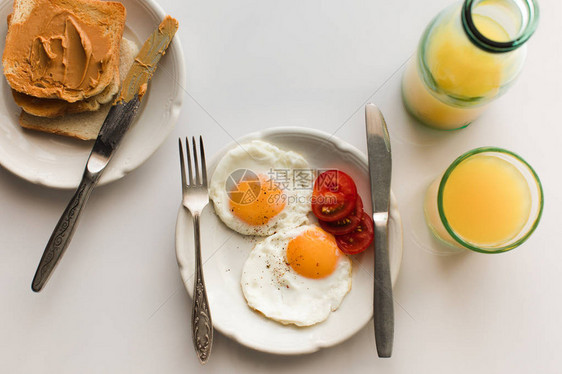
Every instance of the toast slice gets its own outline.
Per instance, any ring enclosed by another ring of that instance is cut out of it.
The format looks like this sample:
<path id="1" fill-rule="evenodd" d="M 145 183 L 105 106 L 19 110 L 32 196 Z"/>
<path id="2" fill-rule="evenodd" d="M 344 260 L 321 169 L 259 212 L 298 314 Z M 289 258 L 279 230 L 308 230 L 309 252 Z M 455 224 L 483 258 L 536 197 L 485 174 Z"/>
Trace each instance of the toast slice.
<path id="1" fill-rule="evenodd" d="M 96 138 L 111 106 L 111 103 L 104 104 L 96 111 L 71 114 L 56 118 L 47 118 L 34 116 L 24 111 L 20 114 L 20 125 L 25 128 L 49 133 L 72 137 L 84 140 L 92 140 Z M 121 44 L 119 56 L 119 73 L 121 80 L 125 78 L 139 51 L 139 47 L 133 42 L 123 38 Z"/>
<path id="2" fill-rule="evenodd" d="M 26 112 L 34 116 L 54 118 L 62 116 L 66 114 L 77 113 L 89 111 L 95 111 L 99 109 L 101 104 L 109 102 L 118 91 L 120 82 L 118 72 L 114 77 L 113 81 L 99 94 L 83 100 L 72 103 L 59 99 L 50 99 L 38 98 L 12 90 L 12 95 L 16 104 L 22 108 Z"/>
<path id="3" fill-rule="evenodd" d="M 110 102 L 115 94 L 119 91 L 120 83 L 120 71 L 122 67 L 116 70 L 113 82 L 99 94 L 90 98 L 72 103 L 58 99 L 45 99 L 37 98 L 12 90 L 13 97 L 17 105 L 21 107 L 26 112 L 34 116 L 55 118 L 68 114 L 90 111 L 95 111 L 99 109 L 101 105 Z M 122 42 L 120 53 L 126 56 L 132 53 L 129 49 L 137 47 L 134 43 L 126 42 Z"/>
<path id="4" fill-rule="evenodd" d="M 93 0 L 14 0 L 13 11 L 9 19 L 9 26 L 2 60 L 5 76 L 11 87 L 16 91 L 39 98 L 56 98 L 71 102 L 79 101 L 99 94 L 113 81 L 119 62 L 118 51 L 125 23 L 126 11 L 122 3 Z"/>

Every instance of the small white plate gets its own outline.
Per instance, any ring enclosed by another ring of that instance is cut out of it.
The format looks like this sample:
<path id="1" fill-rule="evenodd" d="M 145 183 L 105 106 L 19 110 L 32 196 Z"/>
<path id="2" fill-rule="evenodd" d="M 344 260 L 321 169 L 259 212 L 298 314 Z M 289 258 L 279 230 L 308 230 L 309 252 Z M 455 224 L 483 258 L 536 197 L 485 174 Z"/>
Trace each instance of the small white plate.
<path id="1" fill-rule="evenodd" d="M 293 326 L 285 326 L 264 317 L 247 306 L 239 283 L 243 265 L 249 253 L 260 238 L 243 236 L 227 228 L 216 215 L 211 202 L 203 213 L 201 220 L 202 252 L 205 279 L 214 327 L 221 332 L 248 347 L 261 351 L 278 354 L 299 354 L 308 353 L 343 342 L 365 326 L 372 317 L 373 307 L 373 290 L 374 252 L 373 247 L 359 255 L 353 256 L 352 288 L 337 311 L 333 312 L 327 320 L 317 325 L 301 328 Z M 237 143 L 241 144 L 258 138 L 276 145 L 283 149 L 292 150 L 304 156 L 312 168 L 324 169 L 333 168 L 343 170 L 351 176 L 356 183 L 366 211 L 371 212 L 368 169 L 366 156 L 349 144 L 324 132 L 303 128 L 292 127 L 269 129 L 240 138 Z M 193 293 L 194 252 L 192 217 L 180 206 L 176 227 L 176 254 L 182 278 L 189 294 Z M 389 236 L 391 272 L 393 285 L 397 278 L 402 260 L 402 223 L 394 196 L 392 196 L 390 217 Z M 231 144 L 213 158 L 208 167 L 208 174 L 212 176 L 218 162 L 225 153 L 238 144 Z"/>
<path id="2" fill-rule="evenodd" d="M 56 188 L 74 188 L 78 186 L 89 154 L 93 145 L 93 141 L 82 141 L 23 129 L 18 125 L 20 110 L 13 100 L 10 87 L 5 79 L 0 79 L 0 164 L 15 174 L 33 183 Z M 136 120 L 124 138 L 122 143 L 101 178 L 100 184 L 105 184 L 119 179 L 146 161 L 164 141 L 175 125 L 180 110 L 185 82 L 183 55 L 178 35 L 173 40 L 166 54 L 162 59 L 149 85 L 149 89 Z M 151 0 L 122 0 L 127 12 L 127 18 L 124 36 L 136 42 L 140 46 L 166 15 L 159 5 Z M 0 20 L 5 20 L 12 10 L 12 0 L 0 2 Z M 0 22 L 0 50 L 4 49 L 7 27 L 6 22 Z"/>

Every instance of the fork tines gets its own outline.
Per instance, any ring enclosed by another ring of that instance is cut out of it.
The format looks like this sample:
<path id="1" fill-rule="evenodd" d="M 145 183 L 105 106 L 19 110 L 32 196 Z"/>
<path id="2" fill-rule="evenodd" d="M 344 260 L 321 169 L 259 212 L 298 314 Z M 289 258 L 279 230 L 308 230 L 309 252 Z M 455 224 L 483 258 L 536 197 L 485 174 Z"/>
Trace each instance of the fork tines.
<path id="1" fill-rule="evenodd" d="M 205 186 L 207 185 L 207 176 L 205 155 L 202 137 L 200 135 L 199 140 L 199 144 L 201 159 L 201 167 L 199 167 L 197 147 L 195 137 L 192 137 L 193 157 L 194 161 L 195 177 L 194 179 L 193 173 L 190 148 L 188 136 L 185 138 L 185 142 L 187 157 L 187 163 L 189 180 L 188 182 L 185 173 L 185 166 L 182 142 L 180 137 L 178 140 L 179 145 L 180 161 L 182 184 L 186 186 L 200 185 Z"/>

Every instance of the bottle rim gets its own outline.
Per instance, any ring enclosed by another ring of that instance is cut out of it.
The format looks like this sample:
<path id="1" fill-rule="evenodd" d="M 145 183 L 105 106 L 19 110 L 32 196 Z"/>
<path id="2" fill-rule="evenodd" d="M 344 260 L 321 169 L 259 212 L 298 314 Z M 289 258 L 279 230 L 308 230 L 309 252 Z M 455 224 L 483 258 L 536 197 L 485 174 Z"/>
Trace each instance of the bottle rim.
<path id="1" fill-rule="evenodd" d="M 481 0 L 465 0 L 461 12 L 461 17 L 463 28 L 469 39 L 473 43 L 478 47 L 486 51 L 493 53 L 505 53 L 516 49 L 525 43 L 533 34 L 538 24 L 539 16 L 539 8 L 536 0 L 522 0 L 526 7 L 528 16 L 526 22 L 520 31 L 517 37 L 512 40 L 504 42 L 495 41 L 484 36 L 477 28 L 474 22 L 472 13 L 474 6 Z"/>

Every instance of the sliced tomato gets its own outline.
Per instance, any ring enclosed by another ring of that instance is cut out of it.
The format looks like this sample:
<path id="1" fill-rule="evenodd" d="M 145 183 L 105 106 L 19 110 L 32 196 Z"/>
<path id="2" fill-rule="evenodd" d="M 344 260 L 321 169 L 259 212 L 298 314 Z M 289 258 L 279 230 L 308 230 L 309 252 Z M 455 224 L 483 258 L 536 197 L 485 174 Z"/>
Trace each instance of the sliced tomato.
<path id="1" fill-rule="evenodd" d="M 356 204 L 357 196 L 357 188 L 352 178 L 345 173 L 337 170 L 329 170 L 319 175 L 314 184 L 312 199 L 312 211 L 318 219 L 328 222 L 333 222 L 342 219 L 350 214 L 353 210 Z"/>
<path id="2" fill-rule="evenodd" d="M 342 235 L 347 234 L 353 231 L 359 224 L 361 220 L 363 212 L 363 204 L 360 196 L 358 194 L 357 196 L 355 208 L 349 215 L 341 219 L 336 221 L 330 222 L 319 220 L 319 224 L 321 228 L 330 233 L 334 235 Z"/>
<path id="3" fill-rule="evenodd" d="M 351 255 L 360 253 L 367 249 L 374 239 L 374 230 L 373 221 L 369 214 L 363 212 L 360 223 L 352 232 L 348 234 L 335 236 L 337 244 L 341 251 Z"/>

